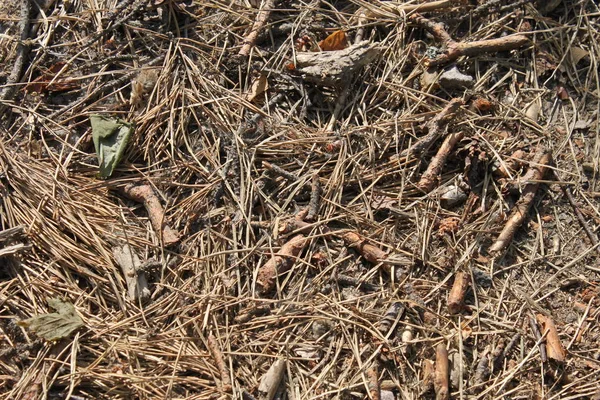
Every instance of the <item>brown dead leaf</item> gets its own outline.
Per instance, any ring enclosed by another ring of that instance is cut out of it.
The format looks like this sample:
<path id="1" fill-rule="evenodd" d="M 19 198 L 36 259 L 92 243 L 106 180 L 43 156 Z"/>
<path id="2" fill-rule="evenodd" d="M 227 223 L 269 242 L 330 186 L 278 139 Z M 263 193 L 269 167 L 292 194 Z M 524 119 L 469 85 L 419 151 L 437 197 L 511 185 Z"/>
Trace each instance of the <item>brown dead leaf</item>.
<path id="1" fill-rule="evenodd" d="M 253 81 L 250 90 L 246 95 L 246 100 L 251 102 L 266 91 L 269 87 L 268 82 L 266 75 L 262 74 Z"/>
<path id="2" fill-rule="evenodd" d="M 577 47 L 571 47 L 568 52 L 569 56 L 570 59 L 573 64 L 573 65 L 577 65 L 580 60 L 589 55 L 589 52 L 581 48 Z"/>
<path id="3" fill-rule="evenodd" d="M 329 35 L 328 37 L 318 43 L 319 46 L 322 51 L 330 51 L 343 50 L 348 46 L 348 42 L 346 33 L 342 30 L 338 30 Z"/>
<path id="4" fill-rule="evenodd" d="M 71 79 L 62 79 L 54 80 L 56 74 L 61 71 L 66 64 L 65 62 L 58 62 L 49 68 L 41 75 L 25 86 L 24 91 L 29 92 L 43 93 L 44 92 L 61 92 L 71 90 L 79 87 L 79 85 Z"/>

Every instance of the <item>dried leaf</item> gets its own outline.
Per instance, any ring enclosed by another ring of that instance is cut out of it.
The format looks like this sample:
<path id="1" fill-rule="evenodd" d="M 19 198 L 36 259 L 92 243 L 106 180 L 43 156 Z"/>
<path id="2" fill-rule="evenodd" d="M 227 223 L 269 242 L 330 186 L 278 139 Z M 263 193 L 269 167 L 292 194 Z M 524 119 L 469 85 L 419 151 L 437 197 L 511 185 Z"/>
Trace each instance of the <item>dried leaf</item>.
<path id="1" fill-rule="evenodd" d="M 43 314 L 23 321 L 19 321 L 18 325 L 28 328 L 39 336 L 49 341 L 55 341 L 69 336 L 74 331 L 84 325 L 84 323 L 76 312 L 74 306 L 69 302 L 65 302 L 58 298 L 48 299 L 48 305 L 57 311 L 56 313 Z"/>
<path id="2" fill-rule="evenodd" d="M 92 136 L 99 162 L 99 176 L 102 178 L 107 178 L 111 176 L 116 166 L 121 160 L 130 137 L 134 129 L 133 124 L 128 123 L 117 119 L 96 115 L 91 115 L 90 119 L 92 127 Z"/>
<path id="3" fill-rule="evenodd" d="M 331 51 L 342 50 L 348 47 L 348 42 L 346 33 L 342 29 L 334 32 L 327 37 L 323 40 L 318 43 L 319 46 L 322 51 Z"/>
<path id="4" fill-rule="evenodd" d="M 257 78 L 253 81 L 251 87 L 250 91 L 246 95 L 246 100 L 251 102 L 257 97 L 265 92 L 269 88 L 268 81 L 266 75 L 262 74 Z"/>
<path id="5" fill-rule="evenodd" d="M 589 52 L 581 48 L 577 47 L 571 47 L 569 50 L 569 57 L 573 65 L 577 65 L 580 60 L 589 55 Z"/>
<path id="6" fill-rule="evenodd" d="M 47 71 L 26 85 L 24 89 L 27 92 L 34 92 L 41 93 L 50 91 L 53 92 L 61 92 L 71 90 L 79 87 L 79 84 L 71 79 L 61 79 L 53 81 L 56 74 L 62 70 L 66 63 L 64 62 L 58 62 L 50 67 Z"/>

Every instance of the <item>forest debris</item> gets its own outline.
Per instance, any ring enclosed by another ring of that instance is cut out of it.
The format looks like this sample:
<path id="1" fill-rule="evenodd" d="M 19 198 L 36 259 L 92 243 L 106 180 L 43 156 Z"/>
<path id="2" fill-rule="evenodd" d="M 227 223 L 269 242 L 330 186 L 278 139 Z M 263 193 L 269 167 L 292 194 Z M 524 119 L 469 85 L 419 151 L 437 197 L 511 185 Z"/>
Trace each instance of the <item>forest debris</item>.
<path id="1" fill-rule="evenodd" d="M 352 45 L 343 50 L 323 52 L 308 52 L 296 54 L 294 68 L 308 81 L 320 84 L 336 86 L 342 84 L 345 80 L 350 79 L 354 72 L 373 61 L 379 55 L 380 51 L 377 43 L 371 43 L 368 41 L 364 41 Z"/>
<path id="2" fill-rule="evenodd" d="M 436 348 L 435 376 L 434 385 L 436 396 L 436 400 L 449 400 L 450 396 L 449 379 L 449 365 L 448 352 L 445 343 L 439 343 Z"/>
<path id="3" fill-rule="evenodd" d="M 311 193 L 308 209 L 305 219 L 309 221 L 316 220 L 319 213 L 320 203 L 321 205 L 322 188 L 320 183 L 318 174 L 314 173 L 312 178 Z"/>
<path id="4" fill-rule="evenodd" d="M 546 347 L 539 329 L 535 318 L 533 315 L 529 315 L 528 320 L 530 327 L 538 345 L 540 353 L 540 357 L 542 362 L 547 362 L 547 358 Z"/>
<path id="5" fill-rule="evenodd" d="M 457 66 L 453 66 L 453 67 L 445 71 L 440 75 L 439 79 L 439 83 L 442 88 L 449 89 L 455 89 L 468 88 L 473 86 L 474 82 L 474 78 L 461 72 Z"/>
<path id="6" fill-rule="evenodd" d="M 435 370 L 435 365 L 433 361 L 426 359 L 423 363 L 423 373 L 421 381 L 420 397 L 422 397 L 434 390 Z"/>
<path id="7" fill-rule="evenodd" d="M 442 169 L 448 157 L 454 148 L 464 137 L 464 131 L 451 134 L 447 136 L 436 154 L 430 162 L 427 169 L 423 174 L 417 185 L 417 187 L 425 192 L 430 192 L 433 188 L 439 184 Z"/>
<path id="8" fill-rule="evenodd" d="M 404 313 L 405 308 L 401 302 L 394 302 L 388 309 L 384 315 L 379 322 L 378 330 L 380 331 L 383 336 L 387 335 L 392 327 L 398 319 L 401 319 Z"/>
<path id="9" fill-rule="evenodd" d="M 502 178 L 509 178 L 514 171 L 516 171 L 524 165 L 527 155 L 524 150 L 519 149 L 512 153 L 512 155 L 505 161 L 494 169 L 493 172 L 496 175 Z"/>
<path id="10" fill-rule="evenodd" d="M 52 298 L 48 300 L 48 306 L 57 311 L 54 313 L 43 314 L 18 322 L 18 325 L 29 329 L 38 336 L 49 341 L 55 341 L 69 336 L 70 334 L 84 325 L 84 323 L 77 313 L 72 303 L 64 301 L 59 298 Z"/>
<path id="11" fill-rule="evenodd" d="M 250 321 L 255 317 L 269 314 L 271 310 L 269 306 L 253 306 L 240 311 L 234 318 L 234 322 L 239 324 L 246 323 Z"/>
<path id="12" fill-rule="evenodd" d="M 261 73 L 258 77 L 253 80 L 249 92 L 245 96 L 246 100 L 250 102 L 254 101 L 257 97 L 263 94 L 269 87 L 268 81 L 267 77 L 265 73 Z"/>
<path id="13" fill-rule="evenodd" d="M 142 264 L 138 256 L 131 248 L 128 244 L 122 246 L 118 246 L 113 249 L 113 254 L 117 263 L 121 268 L 127 284 L 128 292 L 128 298 L 133 301 L 138 300 L 142 302 L 146 301 L 150 296 L 150 291 L 148 288 L 148 283 L 145 272 L 142 269 Z"/>
<path id="14" fill-rule="evenodd" d="M 277 165 L 271 163 L 267 161 L 262 161 L 262 166 L 270 172 L 277 175 L 281 176 L 284 178 L 293 182 L 297 181 L 299 179 L 298 176 L 287 171 L 281 167 Z"/>
<path id="15" fill-rule="evenodd" d="M 434 22 L 418 14 L 415 14 L 410 17 L 412 21 L 426 29 L 445 47 L 445 51 L 434 58 L 429 58 L 426 62 L 426 66 L 431 67 L 449 63 L 463 56 L 471 57 L 487 53 L 505 51 L 517 49 L 529 42 L 527 36 L 519 34 L 509 35 L 504 37 L 492 39 L 488 39 L 471 42 L 455 42 L 445 30 L 443 24 Z"/>
<path id="16" fill-rule="evenodd" d="M 55 79 L 57 74 L 65 67 L 66 63 L 64 62 L 56 62 L 41 75 L 25 86 L 23 90 L 27 92 L 35 92 L 39 93 L 50 92 L 58 92 L 71 90 L 80 87 L 79 83 L 71 79 Z"/>
<path id="17" fill-rule="evenodd" d="M 353 286 L 363 291 L 371 292 L 379 290 L 379 286 L 361 280 L 353 277 L 341 274 L 338 274 L 334 276 L 333 280 L 337 282 L 340 286 Z"/>
<path id="18" fill-rule="evenodd" d="M 302 251 L 307 243 L 306 238 L 301 234 L 293 237 L 287 242 L 283 244 L 280 250 L 272 256 L 272 258 L 259 268 L 256 282 L 259 286 L 261 292 L 266 293 L 272 291 L 275 287 L 277 277 L 289 270 L 298 256 Z"/>
<path id="19" fill-rule="evenodd" d="M 404 150 L 401 154 L 401 157 L 406 157 L 413 156 L 418 157 L 429 149 L 443 134 L 442 130 L 448 122 L 457 112 L 464 102 L 461 98 L 454 98 L 434 117 L 425 124 L 424 128 L 427 132 L 427 134 L 421 138 L 409 148 Z"/>
<path id="20" fill-rule="evenodd" d="M 145 95 L 151 92 L 154 88 L 158 80 L 159 76 L 159 70 L 156 68 L 151 68 L 149 69 L 142 69 L 133 81 L 132 80 L 131 87 L 130 99 L 129 101 L 131 105 L 137 105 L 141 103 Z"/>
<path id="21" fill-rule="evenodd" d="M 90 119 L 92 130 L 92 136 L 98 159 L 99 165 L 99 176 L 102 178 L 107 178 L 111 176 L 115 168 L 121 160 L 133 131 L 133 125 L 121 120 L 99 115 L 91 115 Z"/>
<path id="22" fill-rule="evenodd" d="M 241 56 L 248 57 L 252 48 L 255 44 L 259 34 L 263 29 L 266 23 L 269 18 L 270 14 L 275 7 L 275 0 L 265 0 L 264 4 L 258 13 L 255 21 L 249 32 L 244 39 L 242 46 L 238 54 Z"/>
<path id="23" fill-rule="evenodd" d="M 122 189 L 123 193 L 132 200 L 142 203 L 146 209 L 151 223 L 154 230 L 157 235 L 161 239 L 165 246 L 171 246 L 179 241 L 179 234 L 166 223 L 165 218 L 164 211 L 159 199 L 151 185 L 147 184 L 138 185 L 134 184 L 127 184 Z"/>
<path id="24" fill-rule="evenodd" d="M 407 324 L 404 330 L 401 335 L 401 343 L 400 352 L 406 356 L 411 350 L 412 341 L 414 338 L 414 328 Z"/>
<path id="25" fill-rule="evenodd" d="M 379 247 L 369 244 L 366 239 L 357 233 L 352 231 L 348 231 L 341 236 L 348 246 L 356 250 L 368 261 L 375 264 L 382 262 L 386 259 L 387 253 L 380 249 Z"/>
<path id="26" fill-rule="evenodd" d="M 345 49 L 348 45 L 348 41 L 346 33 L 344 30 L 339 30 L 334 32 L 318 43 L 318 45 L 321 51 L 336 51 Z"/>
<path id="27" fill-rule="evenodd" d="M 440 188 L 439 192 L 440 194 L 440 202 L 444 208 L 451 208 L 457 206 L 461 204 L 467 200 L 468 196 L 465 192 L 460 186 L 456 185 L 451 185 Z"/>
<path id="28" fill-rule="evenodd" d="M 19 236 L 23 234 L 25 230 L 25 226 L 24 225 L 20 225 L 15 227 L 6 229 L 0 231 L 0 243 L 4 242 L 16 236 Z"/>
<path id="29" fill-rule="evenodd" d="M 534 157 L 537 162 L 532 163 L 529 171 L 526 175 L 532 180 L 524 186 L 521 197 L 513 209 L 502 231 L 492 246 L 488 250 L 490 254 L 494 253 L 498 254 L 505 250 L 510 244 L 518 228 L 522 225 L 533 202 L 535 195 L 540 184 L 539 181 L 543 179 L 551 159 L 551 152 L 541 146 L 537 151 L 538 156 Z"/>
<path id="30" fill-rule="evenodd" d="M 277 359 L 270 367 L 268 371 L 262 376 L 260 384 L 258 389 L 261 394 L 261 400 L 272 400 L 283 378 L 285 371 L 286 361 L 282 359 Z"/>
<path id="31" fill-rule="evenodd" d="M 210 334 L 207 340 L 207 346 L 210 353 L 220 373 L 221 383 L 220 387 L 223 392 L 232 392 L 232 384 L 228 368 L 223 358 L 223 355 L 220 349 L 220 347 L 215 336 Z"/>
<path id="32" fill-rule="evenodd" d="M 395 400 L 396 398 L 393 392 L 388 390 L 381 390 L 380 393 L 380 399 L 383 400 Z"/>
<path id="33" fill-rule="evenodd" d="M 481 383 L 487 379 L 491 373 L 490 369 L 489 354 L 490 350 L 489 345 L 482 353 L 479 361 L 475 370 L 474 379 L 474 383 L 477 384 Z"/>
<path id="34" fill-rule="evenodd" d="M 464 304 L 464 298 L 469 287 L 470 277 L 466 273 L 462 272 L 457 272 L 455 276 L 454 282 L 451 290 L 448 296 L 448 310 L 450 314 L 456 314 L 460 312 L 463 308 Z"/>
<path id="35" fill-rule="evenodd" d="M 548 358 L 553 359 L 561 363 L 565 361 L 566 356 L 566 352 L 561 342 L 555 325 L 552 319 L 542 314 L 537 314 L 536 316 L 537 320 L 542 326 L 543 335 L 545 335 L 546 341 L 546 346 L 547 354 Z"/>
<path id="36" fill-rule="evenodd" d="M 374 9 L 368 8 L 368 12 L 365 14 L 370 18 L 389 17 L 389 13 L 393 13 L 399 15 L 416 11 L 421 12 L 426 12 L 437 11 L 453 7 L 461 2 L 461 0 L 439 0 L 437 1 L 432 1 L 419 4 L 401 4 L 382 2 L 384 3 L 376 3 L 382 9 Z"/>
<path id="37" fill-rule="evenodd" d="M 366 370 L 365 373 L 367 380 L 367 387 L 370 400 L 379 400 L 381 399 L 379 379 L 379 368 L 377 362 L 373 362 L 373 365 Z"/>

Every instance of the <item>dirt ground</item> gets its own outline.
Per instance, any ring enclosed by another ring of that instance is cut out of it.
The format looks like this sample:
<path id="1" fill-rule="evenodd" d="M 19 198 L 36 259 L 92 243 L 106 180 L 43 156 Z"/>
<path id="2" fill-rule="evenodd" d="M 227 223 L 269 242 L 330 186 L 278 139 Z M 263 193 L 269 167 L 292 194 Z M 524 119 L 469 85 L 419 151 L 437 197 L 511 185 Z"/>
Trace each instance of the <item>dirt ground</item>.
<path id="1" fill-rule="evenodd" d="M 448 0 L 426 2 L 287 0 L 45 0 L 13 0 L 0 3 L 0 399 L 507 399 L 600 399 L 600 266 L 598 254 L 600 141 L 599 110 L 600 8 L 594 1 Z"/>

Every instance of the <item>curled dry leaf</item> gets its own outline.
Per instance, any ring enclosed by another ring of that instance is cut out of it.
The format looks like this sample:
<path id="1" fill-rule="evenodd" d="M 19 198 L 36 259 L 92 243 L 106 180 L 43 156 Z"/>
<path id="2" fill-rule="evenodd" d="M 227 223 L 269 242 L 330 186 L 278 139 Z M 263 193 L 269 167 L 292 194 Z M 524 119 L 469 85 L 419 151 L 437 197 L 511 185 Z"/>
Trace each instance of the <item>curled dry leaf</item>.
<path id="1" fill-rule="evenodd" d="M 260 76 L 253 81 L 249 92 L 245 96 L 247 101 L 251 102 L 266 91 L 269 87 L 267 78 L 265 74 L 261 74 Z"/>
<path id="2" fill-rule="evenodd" d="M 342 50 L 348 47 L 348 41 L 346 33 L 342 29 L 334 32 L 327 37 L 323 40 L 318 43 L 319 47 L 322 51 L 333 51 Z"/>
<path id="3" fill-rule="evenodd" d="M 54 313 L 43 314 L 18 322 L 18 325 L 28 328 L 39 336 L 49 341 L 53 341 L 68 337 L 71 333 L 84 325 L 83 321 L 76 312 L 75 307 L 70 302 L 66 302 L 58 298 L 53 298 L 48 300 L 48 305 L 57 311 Z"/>

